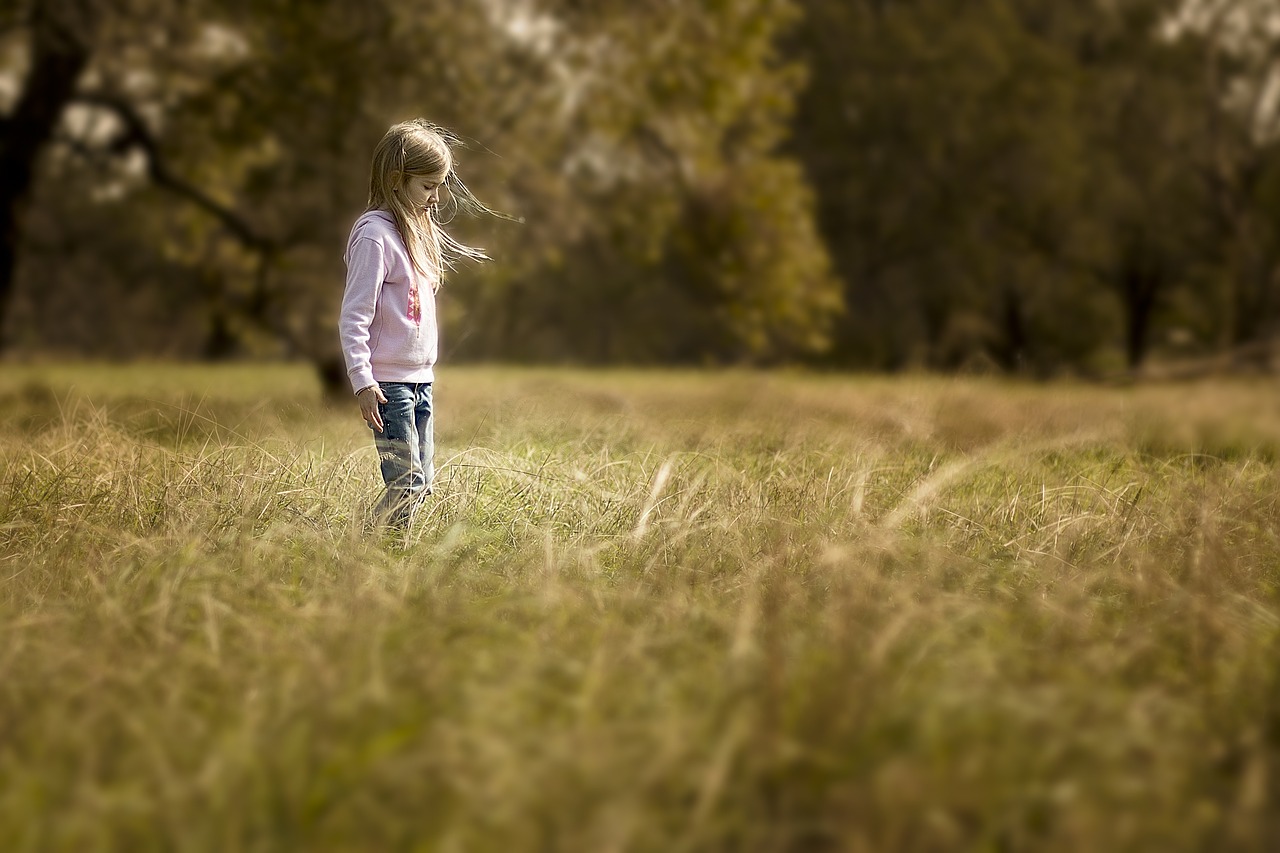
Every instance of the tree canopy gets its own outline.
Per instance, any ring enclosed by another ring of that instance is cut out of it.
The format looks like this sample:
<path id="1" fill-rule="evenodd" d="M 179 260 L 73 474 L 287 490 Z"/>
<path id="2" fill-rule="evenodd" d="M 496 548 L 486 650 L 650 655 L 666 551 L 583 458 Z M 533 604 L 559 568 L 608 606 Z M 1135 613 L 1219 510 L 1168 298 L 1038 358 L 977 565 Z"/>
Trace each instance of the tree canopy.
<path id="1" fill-rule="evenodd" d="M 364 206 L 371 147 L 390 122 L 421 114 L 469 139 L 458 169 L 480 198 L 510 217 L 452 223 L 497 262 L 455 271 L 442 294 L 445 348 L 452 356 L 603 363 L 817 363 L 872 368 L 985 366 L 1042 373 L 1141 366 L 1154 352 L 1212 352 L 1271 339 L 1280 309 L 1280 172 L 1276 166 L 1276 43 L 1265 2 L 987 0 L 945 5 L 919 0 L 717 0 L 705 3 L 550 0 L 373 0 L 361 4 L 275 0 L 18 0 L 0 18 L 0 323 L 9 350 L 204 356 L 281 353 L 310 359 L 331 379 L 337 369 L 334 317 L 341 294 L 341 252 L 350 223 Z"/>

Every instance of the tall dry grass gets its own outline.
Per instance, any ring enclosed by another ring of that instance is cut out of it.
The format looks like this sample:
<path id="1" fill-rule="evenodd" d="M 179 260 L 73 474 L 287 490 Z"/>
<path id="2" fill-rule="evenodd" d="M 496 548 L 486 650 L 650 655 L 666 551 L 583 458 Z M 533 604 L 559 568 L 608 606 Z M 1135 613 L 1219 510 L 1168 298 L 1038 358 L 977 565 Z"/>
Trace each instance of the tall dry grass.
<path id="1" fill-rule="evenodd" d="M 1280 391 L 1258 381 L 1124 389 L 1006 384 L 988 380 L 886 379 L 741 373 L 610 373 L 452 368 L 438 385 L 438 492 L 406 542 L 387 542 L 362 533 L 363 510 L 377 495 L 373 450 L 353 410 L 324 408 L 303 371 L 280 367 L 194 368 L 6 368 L 0 380 L 0 850 L 570 850 L 575 851 L 1268 850 L 1280 842 L 1280 680 L 1277 676 Z"/>

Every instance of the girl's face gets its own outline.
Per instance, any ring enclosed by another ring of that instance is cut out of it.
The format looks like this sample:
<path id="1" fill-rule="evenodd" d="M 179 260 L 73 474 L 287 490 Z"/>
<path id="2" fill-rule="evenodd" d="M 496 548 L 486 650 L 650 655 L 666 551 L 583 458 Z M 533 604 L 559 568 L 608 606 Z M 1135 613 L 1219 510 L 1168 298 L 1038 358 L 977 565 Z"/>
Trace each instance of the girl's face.
<path id="1" fill-rule="evenodd" d="M 445 175 L 430 175 L 426 176 L 408 176 L 400 191 L 400 197 L 409 208 L 416 211 L 427 212 L 433 211 L 439 200 L 439 192 L 444 180 Z"/>

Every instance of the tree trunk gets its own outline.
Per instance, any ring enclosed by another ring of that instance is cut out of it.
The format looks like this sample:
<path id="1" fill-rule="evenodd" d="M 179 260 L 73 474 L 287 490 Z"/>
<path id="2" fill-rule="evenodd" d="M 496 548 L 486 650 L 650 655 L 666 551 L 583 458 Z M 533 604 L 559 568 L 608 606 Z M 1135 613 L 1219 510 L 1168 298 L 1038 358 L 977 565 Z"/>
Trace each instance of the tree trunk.
<path id="1" fill-rule="evenodd" d="M 1003 333 L 1003 338 L 997 348 L 996 357 L 1000 365 L 1006 372 L 1013 373 L 1020 371 L 1024 366 L 1029 337 L 1027 330 L 1026 313 L 1021 296 L 1013 286 L 1006 285 L 1002 290 L 1001 307 L 1001 326 Z"/>
<path id="2" fill-rule="evenodd" d="M 1127 366 L 1132 370 L 1141 367 L 1149 350 L 1152 324 L 1157 302 L 1163 283 L 1163 277 L 1156 270 L 1133 267 L 1122 272 L 1123 279 L 1121 284 L 1125 311 L 1126 345 Z"/>
<path id="3" fill-rule="evenodd" d="M 340 356 L 332 356 L 314 357 L 310 359 L 319 379 L 323 397 L 329 401 L 347 400 L 351 397 L 352 391 L 344 359 Z"/>
<path id="4" fill-rule="evenodd" d="M 76 84 L 90 57 L 88 41 L 81 34 L 93 21 L 78 21 L 79 33 L 57 20 L 49 2 L 36 3 L 33 12 L 31 46 L 31 68 L 24 88 L 12 113 L 0 120 L 0 350 L 6 343 L 5 331 L 12 300 L 19 244 L 22 238 L 24 219 L 29 203 L 39 156 L 52 138 L 63 111 L 74 95 Z M 92 15 L 94 4 L 85 4 L 82 14 Z"/>

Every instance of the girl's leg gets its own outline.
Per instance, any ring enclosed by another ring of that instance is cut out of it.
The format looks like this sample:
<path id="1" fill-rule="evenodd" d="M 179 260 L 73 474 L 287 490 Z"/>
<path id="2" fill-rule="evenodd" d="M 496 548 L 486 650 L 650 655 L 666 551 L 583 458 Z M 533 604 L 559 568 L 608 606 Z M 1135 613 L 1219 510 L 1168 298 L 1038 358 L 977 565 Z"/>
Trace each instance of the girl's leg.
<path id="1" fill-rule="evenodd" d="M 378 521 L 400 529 L 408 527 L 417 504 L 427 485 L 422 464 L 419 429 L 417 423 L 417 385 L 406 383 L 380 383 L 387 402 L 378 406 L 383 422 L 383 433 L 374 432 L 375 444 L 386 489 L 375 510 Z"/>
<path id="2" fill-rule="evenodd" d="M 418 456 L 424 484 L 423 496 L 431 494 L 435 471 L 434 464 L 433 411 L 432 383 L 418 384 L 415 402 L 415 419 L 418 436 Z"/>

